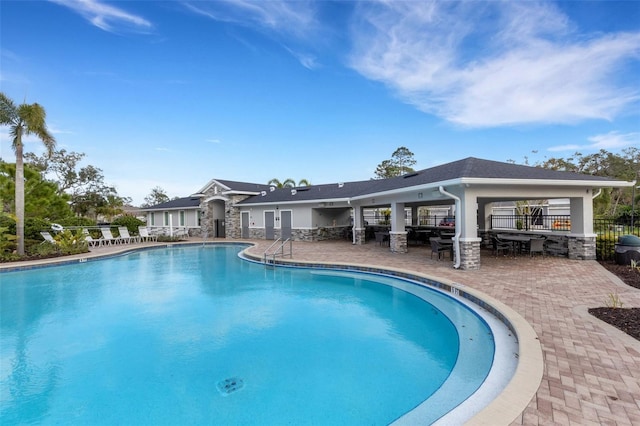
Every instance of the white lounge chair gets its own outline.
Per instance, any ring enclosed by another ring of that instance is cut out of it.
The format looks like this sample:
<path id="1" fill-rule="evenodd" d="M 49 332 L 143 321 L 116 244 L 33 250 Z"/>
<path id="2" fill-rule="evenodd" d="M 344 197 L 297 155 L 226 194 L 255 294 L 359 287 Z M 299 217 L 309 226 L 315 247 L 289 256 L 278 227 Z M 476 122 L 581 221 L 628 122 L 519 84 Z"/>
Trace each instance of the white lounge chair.
<path id="1" fill-rule="evenodd" d="M 134 243 L 139 241 L 139 237 L 137 236 L 131 236 L 129 233 L 128 228 L 124 226 L 119 226 L 118 229 L 120 237 L 123 241 L 123 242 L 130 243 Z"/>
<path id="2" fill-rule="evenodd" d="M 103 240 L 101 239 L 95 239 L 92 237 L 87 229 L 82 229 L 82 235 L 89 246 L 90 247 L 101 247 L 102 245 Z"/>
<path id="3" fill-rule="evenodd" d="M 124 241 L 123 240 L 123 239 L 119 237 L 114 237 L 112 233 L 111 232 L 110 228 L 100 228 L 103 238 L 104 243 L 109 245 L 118 244 Z"/>
<path id="4" fill-rule="evenodd" d="M 185 227 L 183 228 L 176 228 L 176 230 L 174 232 L 174 236 L 178 238 L 184 238 L 188 239 L 189 237 L 188 229 Z"/>
<path id="5" fill-rule="evenodd" d="M 45 241 L 53 244 L 57 244 L 57 242 L 52 236 L 49 232 L 45 231 L 41 231 L 43 232 L 40 232 L 41 236 L 43 237 Z"/>
<path id="6" fill-rule="evenodd" d="M 140 240 L 143 241 L 153 241 L 157 242 L 158 238 L 158 236 L 150 233 L 148 228 L 144 226 L 139 226 L 139 232 Z"/>

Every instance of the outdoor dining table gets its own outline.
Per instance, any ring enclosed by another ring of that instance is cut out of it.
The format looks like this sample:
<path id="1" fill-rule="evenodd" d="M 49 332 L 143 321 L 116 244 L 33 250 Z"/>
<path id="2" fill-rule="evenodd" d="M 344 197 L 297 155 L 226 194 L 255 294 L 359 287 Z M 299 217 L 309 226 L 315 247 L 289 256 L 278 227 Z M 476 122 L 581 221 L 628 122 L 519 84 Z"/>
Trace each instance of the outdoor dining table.
<path id="1" fill-rule="evenodd" d="M 512 245 L 512 251 L 513 255 L 520 252 L 523 244 L 530 242 L 533 236 L 521 235 L 498 234 L 497 237 L 501 240 L 510 242 Z M 516 248 L 518 249 L 516 252 Z"/>

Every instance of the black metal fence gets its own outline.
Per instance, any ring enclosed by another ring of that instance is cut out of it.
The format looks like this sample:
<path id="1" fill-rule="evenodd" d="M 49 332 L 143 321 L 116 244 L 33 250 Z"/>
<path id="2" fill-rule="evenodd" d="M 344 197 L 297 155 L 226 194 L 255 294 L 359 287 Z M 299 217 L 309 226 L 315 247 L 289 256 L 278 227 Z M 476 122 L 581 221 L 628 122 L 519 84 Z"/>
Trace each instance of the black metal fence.
<path id="1" fill-rule="evenodd" d="M 640 224 L 637 219 L 632 222 L 631 218 L 619 218 L 617 219 L 594 219 L 594 231 L 597 235 L 596 242 L 596 252 L 598 260 L 614 260 L 615 256 L 615 245 L 621 235 L 633 235 L 640 236 Z"/>
<path id="2" fill-rule="evenodd" d="M 571 223 L 569 215 L 528 215 L 491 215 L 491 229 L 528 231 L 542 230 L 551 231 L 570 231 Z"/>
<path id="3" fill-rule="evenodd" d="M 441 215 L 419 215 L 414 224 L 410 214 L 405 214 L 405 218 L 404 221 L 406 226 L 413 226 L 411 225 L 420 226 L 452 226 L 456 222 L 452 216 L 443 214 Z M 390 226 L 390 214 L 379 213 L 375 214 L 367 214 L 363 215 L 365 225 L 372 226 Z"/>

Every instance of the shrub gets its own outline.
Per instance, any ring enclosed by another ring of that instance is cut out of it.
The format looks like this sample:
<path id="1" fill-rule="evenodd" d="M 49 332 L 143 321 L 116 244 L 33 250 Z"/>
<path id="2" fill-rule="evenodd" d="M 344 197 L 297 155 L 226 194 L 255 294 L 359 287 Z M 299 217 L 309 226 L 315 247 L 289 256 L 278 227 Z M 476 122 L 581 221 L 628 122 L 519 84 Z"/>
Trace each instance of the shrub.
<path id="1" fill-rule="evenodd" d="M 71 254 L 75 254 L 88 252 L 88 244 L 84 238 L 80 238 L 69 230 L 64 230 L 55 236 L 55 240 L 57 241 L 60 252 L 64 255 Z"/>
<path id="2" fill-rule="evenodd" d="M 41 218 L 25 218 L 25 226 L 24 235 L 25 239 L 31 239 L 42 240 L 40 233 L 41 231 L 50 230 L 51 228 L 51 223 L 49 220 Z"/>
<path id="3" fill-rule="evenodd" d="M 9 215 L 5 213 L 0 213 L 0 227 L 6 228 L 7 233 L 15 235 L 16 233 L 16 222 L 14 218 Z"/>
<path id="4" fill-rule="evenodd" d="M 8 227 L 0 226 L 0 258 L 4 260 L 13 260 L 13 258 L 17 256 L 13 253 L 16 248 L 16 236 L 8 231 Z"/>
<path id="5" fill-rule="evenodd" d="M 146 223 L 141 220 L 131 215 L 124 215 L 112 221 L 111 226 L 126 226 L 128 230 L 131 235 L 138 235 L 138 227 L 143 225 Z"/>
<path id="6" fill-rule="evenodd" d="M 44 257 L 50 257 L 59 255 L 59 250 L 57 245 L 50 243 L 45 241 L 39 244 L 31 245 L 30 250 L 27 254 L 31 256 Z"/>

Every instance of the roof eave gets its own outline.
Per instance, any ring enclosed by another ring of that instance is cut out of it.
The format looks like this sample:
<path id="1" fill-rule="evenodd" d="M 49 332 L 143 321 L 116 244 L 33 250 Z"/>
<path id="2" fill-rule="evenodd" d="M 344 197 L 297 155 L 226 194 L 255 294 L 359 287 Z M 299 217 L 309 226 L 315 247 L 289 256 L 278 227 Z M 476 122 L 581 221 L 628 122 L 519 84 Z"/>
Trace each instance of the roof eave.
<path id="1" fill-rule="evenodd" d="M 576 180 L 554 179 L 524 179 L 502 178 L 460 178 L 458 184 L 473 184 L 496 185 L 509 185 L 544 186 L 560 186 L 565 187 L 569 186 L 578 187 L 597 187 L 601 188 L 612 187 L 630 187 L 636 184 L 634 182 L 607 180 L 589 180 L 585 179 Z"/>
<path id="2" fill-rule="evenodd" d="M 236 205 L 241 206 L 257 206 L 280 205 L 308 204 L 328 203 L 332 202 L 335 203 L 339 203 L 343 202 L 348 203 L 350 202 L 350 198 L 317 198 L 319 199 L 303 200 L 297 200 L 275 201 L 252 202 L 244 203 L 240 203 Z"/>

